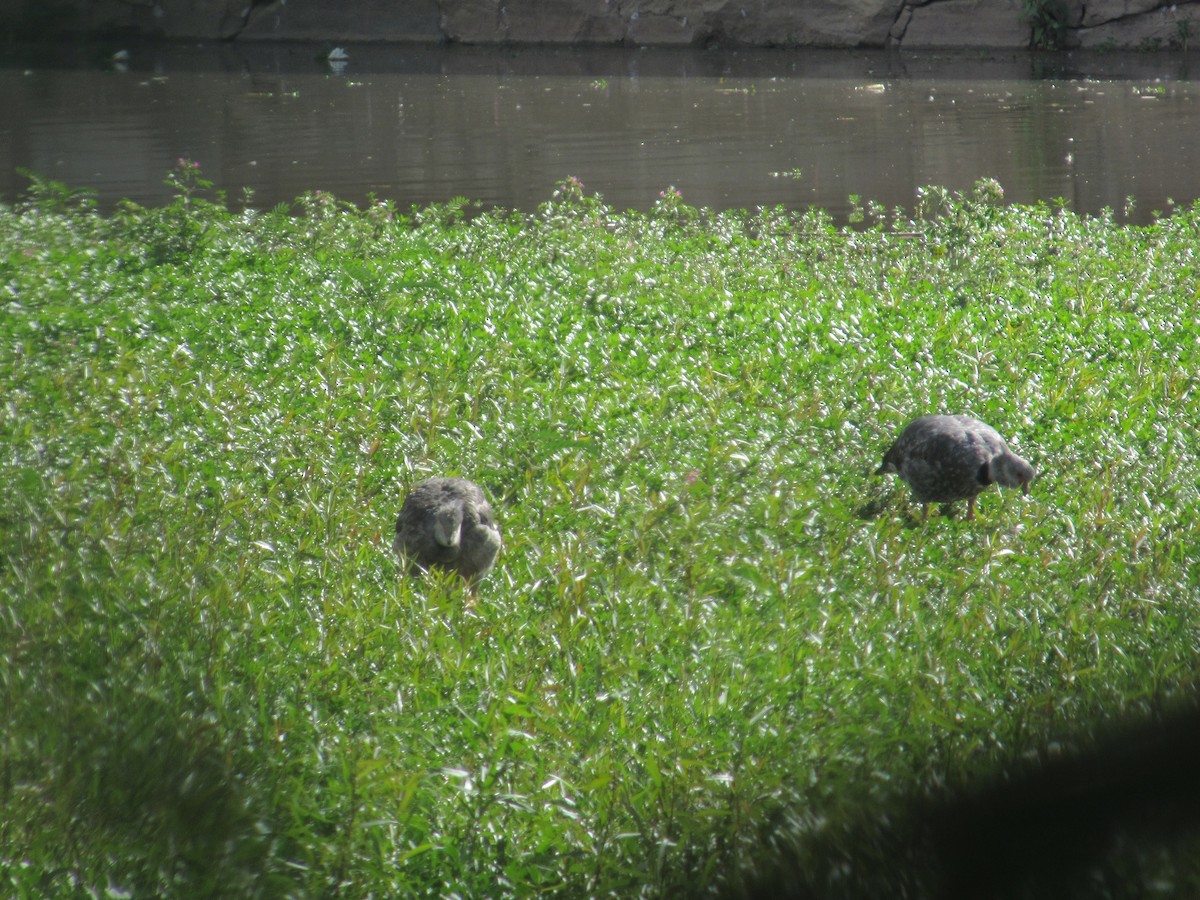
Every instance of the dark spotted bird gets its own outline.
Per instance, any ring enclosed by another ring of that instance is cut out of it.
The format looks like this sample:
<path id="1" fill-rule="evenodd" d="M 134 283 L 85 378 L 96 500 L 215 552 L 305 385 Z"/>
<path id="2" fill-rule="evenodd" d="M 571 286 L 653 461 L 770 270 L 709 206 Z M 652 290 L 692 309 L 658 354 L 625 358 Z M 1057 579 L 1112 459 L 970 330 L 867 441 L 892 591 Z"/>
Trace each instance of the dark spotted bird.
<path id="1" fill-rule="evenodd" d="M 885 454 L 877 475 L 896 473 L 910 488 L 915 500 L 923 505 L 922 523 L 926 520 L 930 502 L 948 503 L 964 499 L 968 501 L 967 520 L 973 519 L 975 498 L 993 482 L 1008 487 L 1020 487 L 1026 495 L 1035 472 L 1028 462 L 1010 451 L 1004 439 L 990 426 L 967 415 L 927 415 L 916 419 L 907 426 Z"/>
<path id="2" fill-rule="evenodd" d="M 490 504 L 479 486 L 465 478 L 431 478 L 415 485 L 404 501 L 396 525 L 394 548 L 412 575 L 435 568 L 459 573 L 473 588 L 493 566 L 501 545 L 501 535 Z"/>

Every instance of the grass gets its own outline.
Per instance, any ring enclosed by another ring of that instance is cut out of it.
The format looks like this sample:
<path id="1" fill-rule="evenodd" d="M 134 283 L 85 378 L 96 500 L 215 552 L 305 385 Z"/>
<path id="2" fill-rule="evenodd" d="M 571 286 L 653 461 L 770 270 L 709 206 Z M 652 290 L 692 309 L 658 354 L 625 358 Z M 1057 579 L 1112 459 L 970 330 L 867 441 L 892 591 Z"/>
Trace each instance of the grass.
<path id="1" fill-rule="evenodd" d="M 696 896 L 730 891 L 777 846 L 788 846 L 801 881 L 832 897 L 878 878 L 919 895 L 927 873 L 879 869 L 886 852 L 855 835 L 897 803 L 976 778 L 1063 734 L 1082 741 L 1108 718 L 1155 715 L 1192 696 L 1200 669 L 1200 430 L 1200 207 L 1136 228 L 1050 206 L 1004 206 L 990 181 L 963 196 L 930 189 L 911 213 L 864 207 L 855 228 L 837 228 L 821 210 L 711 213 L 666 190 L 649 214 L 615 212 L 570 178 L 535 215 L 468 211 L 465 201 L 400 214 L 383 202 L 359 210 L 317 192 L 275 211 L 230 211 L 191 164 L 180 163 L 172 205 L 97 213 L 88 197 L 35 177 L 28 199 L 0 210 L 0 699 L 8 725 L 0 736 L 0 886 L 15 896 Z M 899 427 L 926 411 L 967 411 L 995 425 L 1041 472 L 1031 495 L 985 493 L 975 523 L 953 508 L 918 528 L 904 486 L 869 475 Z M 407 580 L 390 552 L 390 533 L 406 487 L 429 474 L 468 474 L 492 496 L 507 543 L 473 604 L 451 579 Z M 1155 869 L 1183 894 L 1200 886 L 1194 852 Z"/>

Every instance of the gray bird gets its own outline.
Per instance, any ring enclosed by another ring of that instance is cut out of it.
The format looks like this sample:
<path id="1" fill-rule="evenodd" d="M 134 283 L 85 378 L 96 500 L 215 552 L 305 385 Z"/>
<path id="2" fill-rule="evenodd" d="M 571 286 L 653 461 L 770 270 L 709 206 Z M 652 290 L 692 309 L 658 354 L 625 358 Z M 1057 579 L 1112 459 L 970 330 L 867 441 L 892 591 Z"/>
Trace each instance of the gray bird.
<path id="1" fill-rule="evenodd" d="M 885 454 L 877 475 L 896 473 L 910 488 L 915 500 L 923 504 L 922 522 L 926 521 L 930 502 L 968 501 L 967 520 L 973 519 L 975 499 L 992 482 L 1008 487 L 1020 487 L 1026 495 L 1035 472 L 1027 461 L 1009 451 L 1006 442 L 994 429 L 982 422 L 966 415 L 927 415 L 916 419 L 907 426 Z"/>
<path id="2" fill-rule="evenodd" d="M 396 525 L 394 549 L 413 575 L 435 568 L 459 573 L 473 588 L 493 566 L 501 545 L 501 535 L 490 505 L 481 488 L 466 478 L 438 478 L 427 479 L 415 485 L 404 501 Z"/>

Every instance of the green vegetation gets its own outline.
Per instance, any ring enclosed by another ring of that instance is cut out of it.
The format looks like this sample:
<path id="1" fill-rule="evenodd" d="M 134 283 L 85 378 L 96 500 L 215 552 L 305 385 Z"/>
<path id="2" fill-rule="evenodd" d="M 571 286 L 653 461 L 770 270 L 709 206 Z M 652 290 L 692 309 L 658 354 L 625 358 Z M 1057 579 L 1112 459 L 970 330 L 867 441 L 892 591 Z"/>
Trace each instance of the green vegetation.
<path id="1" fill-rule="evenodd" d="M 1036 49 L 1057 50 L 1064 46 L 1067 31 L 1068 9 L 1065 0 L 1022 0 L 1021 9 L 1022 17 L 1029 23 L 1031 31 L 1030 46 Z"/>
<path id="2" fill-rule="evenodd" d="M 1191 20 L 1185 16 L 1175 20 L 1175 36 L 1172 42 L 1172 46 L 1177 49 L 1181 49 L 1184 53 L 1188 53 L 1191 34 Z"/>
<path id="3" fill-rule="evenodd" d="M 1045 205 L 1004 207 L 994 182 L 963 196 L 928 190 L 908 215 L 866 204 L 845 230 L 819 211 L 710 213 L 665 189 L 650 213 L 617 213 L 569 179 L 536 214 L 468 213 L 466 201 L 400 214 L 382 202 L 360 210 L 319 193 L 272 212 L 228 210 L 189 163 L 178 167 L 172 205 L 97 213 L 87 197 L 36 179 L 27 201 L 0 210 L 0 707 L 0 893 L 22 896 L 689 896 L 716 889 L 754 864 L 778 836 L 814 884 L 871 874 L 874 849 L 848 837 L 900 799 L 971 778 L 1055 736 L 1086 736 L 1106 716 L 1155 713 L 1191 694 L 1200 671 L 1200 339 L 1200 206 L 1138 228 Z M 891 438 L 915 414 L 964 410 L 994 424 L 1041 472 L 1031 495 L 985 493 L 975 523 L 950 508 L 917 528 L 903 485 L 869 476 Z M 452 579 L 406 580 L 390 553 L 390 533 L 406 486 L 430 474 L 469 474 L 491 494 L 505 533 L 504 553 L 474 600 Z M 1200 889 L 1196 852 L 1157 875 L 1187 893 Z M 884 875 L 910 887 L 923 877 L 897 869 Z"/>

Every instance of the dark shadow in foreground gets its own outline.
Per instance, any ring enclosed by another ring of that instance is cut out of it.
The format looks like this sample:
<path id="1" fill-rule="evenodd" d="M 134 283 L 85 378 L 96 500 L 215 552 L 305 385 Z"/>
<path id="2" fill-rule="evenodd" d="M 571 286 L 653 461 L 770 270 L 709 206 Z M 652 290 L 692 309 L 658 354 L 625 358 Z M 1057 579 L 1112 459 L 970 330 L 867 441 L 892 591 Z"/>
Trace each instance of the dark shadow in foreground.
<path id="1" fill-rule="evenodd" d="M 752 877 L 723 895 L 732 900 L 756 898 L 990 898 L 1175 897 L 1200 896 L 1200 707 L 1103 731 L 1098 738 L 1074 740 L 1064 749 L 1052 743 L 1035 757 L 1015 760 L 983 784 L 962 786 L 888 810 L 869 810 L 843 825 L 824 825 L 796 836 Z"/>

